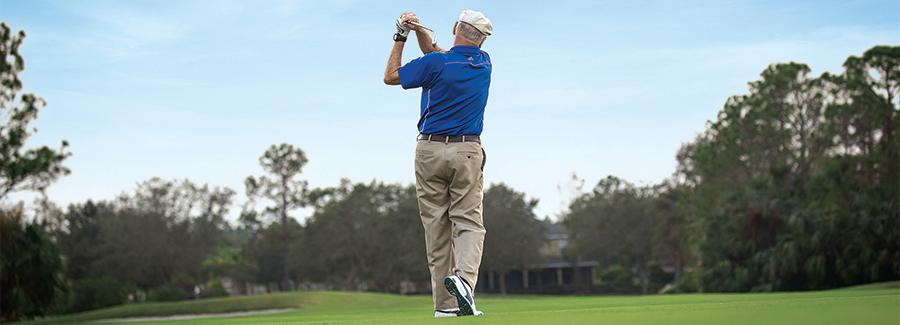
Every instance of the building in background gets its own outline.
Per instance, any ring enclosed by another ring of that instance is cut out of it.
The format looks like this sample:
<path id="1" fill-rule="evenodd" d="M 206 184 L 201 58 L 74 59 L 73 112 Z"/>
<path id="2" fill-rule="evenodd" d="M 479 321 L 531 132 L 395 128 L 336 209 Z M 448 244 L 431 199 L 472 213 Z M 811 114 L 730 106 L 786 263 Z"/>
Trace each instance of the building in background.
<path id="1" fill-rule="evenodd" d="M 505 282 L 507 293 L 560 293 L 589 292 L 594 283 L 598 261 L 571 261 L 564 258 L 563 251 L 568 243 L 570 232 L 563 224 L 544 221 L 543 226 L 544 245 L 541 249 L 541 254 L 544 259 L 542 263 L 522 270 L 513 270 L 506 275 Z M 501 292 L 500 282 L 502 277 L 496 272 L 489 270 L 484 270 L 480 275 L 478 292 Z"/>

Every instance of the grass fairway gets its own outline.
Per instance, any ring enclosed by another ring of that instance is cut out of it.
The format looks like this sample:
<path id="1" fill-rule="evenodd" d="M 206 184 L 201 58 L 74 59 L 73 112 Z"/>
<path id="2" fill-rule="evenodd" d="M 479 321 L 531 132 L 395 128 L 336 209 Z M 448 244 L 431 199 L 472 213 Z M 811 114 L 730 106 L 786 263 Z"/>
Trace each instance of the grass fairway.
<path id="1" fill-rule="evenodd" d="M 293 307 L 301 309 L 276 314 L 227 318 L 135 323 L 128 324 L 182 323 L 187 324 L 309 324 L 332 323 L 415 324 L 427 322 L 443 324 L 455 323 L 526 324 L 686 324 L 694 325 L 781 324 L 900 324 L 900 289 L 897 282 L 839 290 L 793 293 L 732 294 L 703 294 L 632 296 L 519 296 L 502 297 L 484 296 L 478 299 L 479 307 L 487 313 L 482 318 L 431 319 L 430 297 L 340 292 L 304 292 L 258 296 L 203 300 L 170 304 L 137 304 L 52 319 L 40 323 L 74 322 L 85 323 L 96 319 L 133 316 L 152 316 Z"/>

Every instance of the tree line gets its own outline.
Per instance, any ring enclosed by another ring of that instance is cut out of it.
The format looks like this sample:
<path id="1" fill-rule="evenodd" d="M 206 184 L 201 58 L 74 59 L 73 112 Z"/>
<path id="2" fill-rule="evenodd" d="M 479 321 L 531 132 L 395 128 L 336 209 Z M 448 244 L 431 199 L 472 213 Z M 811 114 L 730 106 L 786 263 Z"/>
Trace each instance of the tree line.
<path id="1" fill-rule="evenodd" d="M 715 120 L 677 152 L 678 166 L 672 177 L 658 184 L 639 186 L 613 176 L 601 180 L 590 191 L 577 196 L 558 220 L 572 231 L 564 253 L 569 261 L 591 260 L 601 262 L 593 286 L 576 288 L 582 292 L 686 292 L 804 290 L 900 279 L 900 170 L 896 135 L 900 119 L 900 47 L 876 46 L 859 57 L 848 57 L 841 74 L 812 77 L 808 66 L 798 63 L 772 64 L 750 86 L 749 93 L 729 98 Z M 5 320 L 94 309 L 129 302 L 166 301 L 227 295 L 228 289 L 242 293 L 314 289 L 359 290 L 404 293 L 430 291 L 415 191 L 412 185 L 342 180 L 334 187 L 310 188 L 301 176 L 308 159 L 301 149 L 288 143 L 270 146 L 260 157 L 261 175 L 249 175 L 244 182 L 245 205 L 235 206 L 236 190 L 183 180 L 149 179 L 115 198 L 75 203 L 63 208 L 43 199 L 31 214 L 20 204 L 8 202 L 9 192 L 42 191 L 56 179 L 66 175 L 67 145 L 26 149 L 25 143 L 34 130 L 28 127 L 45 103 L 35 94 L 22 94 L 18 75 L 25 67 L 18 49 L 25 34 L 0 25 L 0 158 L 0 315 Z M 533 211 L 538 202 L 501 183 L 486 189 L 484 211 L 487 232 L 482 269 L 504 275 L 511 271 L 541 264 L 542 224 Z M 239 215 L 238 222 L 226 222 L 227 215 Z M 303 210 L 310 213 L 303 221 L 295 217 Z"/>
<path id="2" fill-rule="evenodd" d="M 638 284 L 644 293 L 654 290 L 696 292 L 730 292 L 820 289 L 900 278 L 900 143 L 897 138 L 900 121 L 900 46 L 877 46 L 845 60 L 843 73 L 811 76 L 809 66 L 799 63 L 772 64 L 762 72 L 761 79 L 749 83 L 749 93 L 729 98 L 714 120 L 708 122 L 704 131 L 677 151 L 677 169 L 671 178 L 659 184 L 639 187 L 613 176 L 600 181 L 590 192 L 577 197 L 562 220 L 573 230 L 572 244 L 567 249 L 571 259 L 597 259 L 607 266 L 609 283 L 624 280 L 626 286 Z M 667 268 L 674 279 L 661 276 Z"/>
<path id="3" fill-rule="evenodd" d="M 240 223 L 233 225 L 225 221 L 236 193 L 230 189 L 196 184 L 188 180 L 170 181 L 155 178 L 139 184 L 133 191 L 107 201 L 85 201 L 61 209 L 51 204 L 38 212 L 35 221 L 24 222 L 21 209 L 13 210 L 15 221 L 11 226 L 39 233 L 44 240 L 40 254 L 52 262 L 31 260 L 31 254 L 4 245 L 4 257 L 12 257 L 14 266 L 4 270 L 4 277 L 12 275 L 19 279 L 31 279 L 34 271 L 50 272 L 59 281 L 29 284 L 17 280 L 3 290 L 36 286 L 47 287 L 48 295 L 56 298 L 31 302 L 51 312 L 70 312 L 95 309 L 129 302 L 166 301 L 225 296 L 227 281 L 241 294 L 309 289 L 356 290 L 402 293 L 420 293 L 430 291 L 430 279 L 424 254 L 424 230 L 420 224 L 414 186 L 378 182 L 356 183 L 344 179 L 338 186 L 294 192 L 315 212 L 302 223 L 292 217 L 282 218 L 284 210 L 277 207 L 291 200 L 273 200 L 273 206 L 258 209 L 242 207 Z M 538 222 L 531 213 L 532 231 L 522 237 L 532 239 L 532 251 L 498 244 L 485 254 L 485 261 L 535 261 L 540 235 Z M 486 193 L 487 199 L 500 198 L 503 206 L 529 211 L 535 206 L 524 201 L 524 195 L 500 183 L 489 188 Z M 497 217 L 488 227 L 505 229 L 504 212 L 499 207 L 485 210 Z M 279 149 L 299 150 L 289 145 L 276 145 L 268 153 Z M 20 231 L 4 230 L 4 238 Z M 522 219 L 518 214 L 509 216 L 509 220 Z M 288 209 L 288 214 L 295 214 L 297 209 Z"/>

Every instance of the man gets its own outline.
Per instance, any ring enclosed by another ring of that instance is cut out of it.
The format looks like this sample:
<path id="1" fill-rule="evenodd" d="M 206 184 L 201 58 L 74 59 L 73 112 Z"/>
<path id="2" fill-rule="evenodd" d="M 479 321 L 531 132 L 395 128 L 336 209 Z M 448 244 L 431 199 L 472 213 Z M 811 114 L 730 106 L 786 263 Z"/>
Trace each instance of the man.
<path id="1" fill-rule="evenodd" d="M 492 31 L 492 24 L 480 11 L 464 10 L 453 27 L 454 45 L 448 52 L 439 48 L 425 31 L 414 13 L 404 13 L 398 20 L 394 43 L 385 71 L 384 82 L 389 85 L 402 85 L 403 89 L 422 88 L 421 104 L 415 161 L 416 187 L 420 215 L 425 231 L 426 253 L 432 280 L 435 317 L 483 315 L 475 306 L 473 290 L 477 282 L 485 232 L 482 217 L 484 151 L 480 139 L 492 68 L 490 58 L 480 47 Z M 410 29 L 414 30 L 423 55 L 401 67 L 401 54 Z"/>

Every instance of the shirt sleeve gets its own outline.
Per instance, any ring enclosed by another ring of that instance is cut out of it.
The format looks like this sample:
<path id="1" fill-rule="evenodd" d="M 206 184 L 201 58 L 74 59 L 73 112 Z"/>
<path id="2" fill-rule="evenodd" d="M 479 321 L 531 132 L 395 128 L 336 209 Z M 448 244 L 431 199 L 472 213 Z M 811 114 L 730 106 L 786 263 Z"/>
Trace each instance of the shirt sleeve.
<path id="1" fill-rule="evenodd" d="M 430 88 L 444 66 L 439 53 L 430 53 L 426 55 L 411 61 L 399 68 L 398 73 L 401 85 L 404 89 L 419 88 L 419 87 Z"/>

